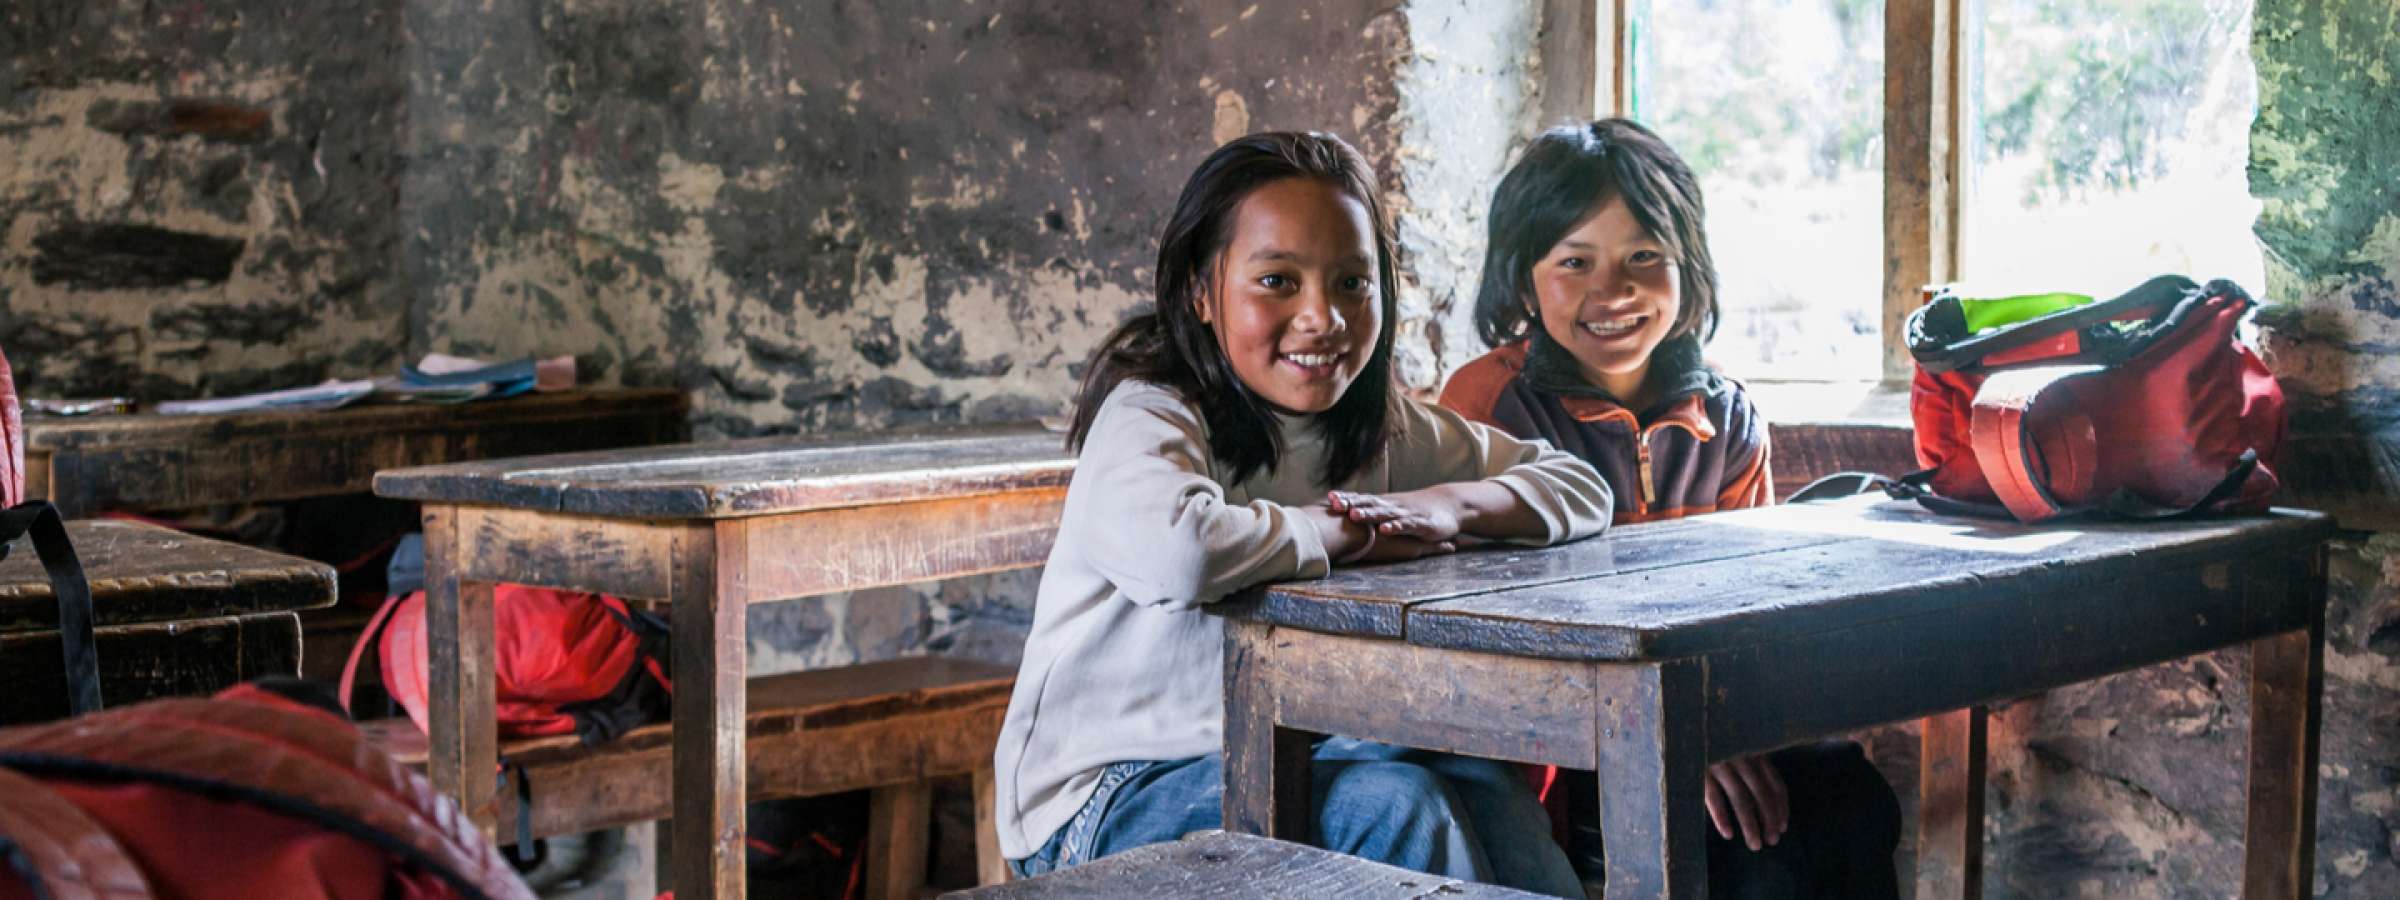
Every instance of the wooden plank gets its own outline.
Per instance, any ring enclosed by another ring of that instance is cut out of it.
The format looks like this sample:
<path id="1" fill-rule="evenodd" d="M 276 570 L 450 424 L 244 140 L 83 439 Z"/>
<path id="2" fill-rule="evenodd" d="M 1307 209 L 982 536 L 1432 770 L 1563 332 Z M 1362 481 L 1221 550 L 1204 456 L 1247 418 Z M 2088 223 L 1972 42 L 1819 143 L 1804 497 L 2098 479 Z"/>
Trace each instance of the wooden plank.
<path id="1" fill-rule="evenodd" d="M 140 522 L 75 520 L 65 523 L 70 542 L 75 546 L 95 599 L 95 624 L 99 627 L 326 607 L 335 602 L 335 577 L 331 566 L 278 553 L 192 535 Z M 0 564 L 0 634 L 57 629 L 56 598 L 30 544 L 22 541 Z"/>
<path id="2" fill-rule="evenodd" d="M 672 719 L 683 724 L 673 735 L 673 793 L 675 892 L 679 898 L 739 898 L 745 896 L 745 839 L 746 583 L 750 547 L 743 522 L 719 522 L 711 540 L 679 542 L 671 591 L 675 691 L 672 700 Z"/>
<path id="3" fill-rule="evenodd" d="M 1914 896 L 1926 900 L 1978 900 L 1982 892 L 1987 726 L 1987 708 L 1975 706 L 1924 718 L 1922 724 L 1917 888 Z"/>
<path id="4" fill-rule="evenodd" d="M 1281 706 L 1283 684 L 1273 666 L 1287 646 L 1279 643 L 1278 629 L 1260 622 L 1235 621 L 1226 623 L 1224 732 L 1225 788 L 1221 820 L 1230 831 L 1304 841 L 1313 838 L 1311 745 L 1317 735 L 1284 727 Z"/>
<path id="5" fill-rule="evenodd" d="M 1607 21 L 1603 32 L 1609 36 L 1595 57 L 1601 73 L 1607 80 L 1605 95 L 1608 101 L 1602 114 L 1613 117 L 1634 117 L 1636 99 L 1633 95 L 1635 85 L 1634 56 L 1635 49 L 1632 43 L 1632 11 L 1628 0 L 1607 0 L 1604 14 Z"/>
<path id="6" fill-rule="evenodd" d="M 713 532 L 707 523 L 613 519 L 481 506 L 452 507 L 460 536 L 458 567 L 461 575 L 475 579 L 596 592 L 645 601 L 663 601 L 673 592 L 679 561 L 675 547 L 705 543 Z"/>
<path id="7" fill-rule="evenodd" d="M 1606 897 L 1696 900 L 1707 897 L 1707 821 L 1703 782 L 1710 748 L 1706 745 L 1708 676 L 1705 668 L 1689 660 L 1663 663 L 1595 666 L 1597 764 L 1601 826 L 1606 847 Z"/>
<path id="8" fill-rule="evenodd" d="M 1597 107 L 1597 87 L 1603 70 L 1599 68 L 1601 56 L 1599 11 L 1595 0 L 1543 0 L 1540 6 L 1541 22 L 1538 37 L 1541 69 L 1537 127 L 1546 128 L 1562 125 L 1581 125 L 1593 120 Z"/>
<path id="9" fill-rule="evenodd" d="M 1807 739 L 2040 691 L 2222 647 L 2304 625 L 2310 612 L 2300 603 L 2261 604 L 2255 587 L 2301 576 L 2301 569 L 2288 553 L 2240 557 L 2122 574 L 2113 580 L 2052 586 L 1997 580 L 1957 585 L 1945 595 L 1921 599 L 1926 613 L 1740 647 L 1707 655 L 1713 715 L 1709 745 L 1718 758 L 1765 751 Z"/>
<path id="10" fill-rule="evenodd" d="M 763 602 L 1014 569 L 1039 564 L 1048 557 L 1060 520 L 1067 489 L 1058 487 L 837 509 L 745 520 L 754 549 L 747 578 L 750 602 Z"/>
<path id="11" fill-rule="evenodd" d="M 1596 757 L 1591 729 L 1597 688 L 1588 664 L 1447 651 L 1388 640 L 1319 633 L 1248 622 L 1228 622 L 1225 677 L 1230 705 L 1238 695 L 1271 712 L 1273 721 L 1306 732 L 1350 735 L 1407 746 L 1474 756 L 1590 769 Z M 1227 726 L 1231 735 L 1235 708 L 1229 705 Z"/>
<path id="12" fill-rule="evenodd" d="M 1407 609 L 1418 605 L 1514 589 L 1567 583 L 1705 563 L 1717 563 L 1773 551 L 1835 542 L 1842 538 L 1787 531 L 1712 529 L 1702 518 L 1620 527 L 1602 536 L 1552 548 L 1533 548 L 1496 544 L 1463 552 L 1392 564 L 1340 569 L 1324 579 L 1280 584 L 1236 594 L 1211 610 L 1223 615 L 1324 632 L 1389 637 L 1402 636 Z"/>
<path id="13" fill-rule="evenodd" d="M 932 800 L 930 784 L 919 781 L 873 788 L 870 800 L 870 819 L 864 861 L 867 868 L 866 897 L 882 900 L 916 900 L 925 883 Z"/>
<path id="14" fill-rule="evenodd" d="M 748 685 L 746 784 L 750 801 L 824 794 L 968 774 L 988 768 L 1013 681 L 1013 668 L 961 659 L 921 657 L 755 678 Z M 666 818 L 672 809 L 671 760 L 674 730 L 668 722 L 639 727 L 609 742 L 588 747 L 572 736 L 509 740 L 500 751 L 530 785 L 533 801 L 532 833 L 541 838 Z M 375 743 L 405 765 L 423 765 L 428 738 L 404 718 L 362 724 Z M 503 837 L 512 833 L 518 811 L 513 783 L 494 805 Z"/>
<path id="15" fill-rule="evenodd" d="M 996 773 L 991 765 L 977 767 L 972 775 L 977 885 L 997 885 L 1009 881 L 1012 874 L 999 844 L 996 820 Z M 996 731 L 992 743 L 996 744 Z"/>
<path id="16" fill-rule="evenodd" d="M 497 764 L 495 651 L 492 583 L 462 579 L 454 567 L 459 548 L 456 508 L 429 504 L 422 512 L 427 589 L 429 778 L 436 790 L 458 801 L 461 808 L 487 835 L 494 833 L 494 772 Z"/>
<path id="17" fill-rule="evenodd" d="M 1885 7 L 1884 222 L 1883 378 L 1887 382 L 1906 382 L 1914 373 L 1905 345 L 1905 317 L 1922 303 L 1922 287 L 1960 278 L 1960 149 L 1963 144 L 1959 30 L 1963 16 L 1960 0 L 1888 0 Z"/>
<path id="18" fill-rule="evenodd" d="M 1115 900 L 1121 898 L 1250 898 L 1266 896 L 1292 900 L 1529 900 L 1539 895 L 1486 884 L 1442 878 L 1288 842 L 1224 831 L 1210 831 L 1140 848 L 1031 879 L 942 895 L 945 900 Z"/>
<path id="19" fill-rule="evenodd" d="M 1074 459 L 1064 451 L 1062 436 L 1036 427 L 982 427 L 830 437 L 788 436 L 403 469 L 377 474 L 376 493 L 401 499 L 495 505 L 622 518 L 730 518 L 882 503 L 1063 487 L 1071 476 Z"/>
<path id="20" fill-rule="evenodd" d="M 28 422 L 28 441 L 41 443 L 51 458 L 45 491 L 64 510 L 79 517 L 103 510 L 168 510 L 227 503 L 272 501 L 367 491 L 377 470 L 491 457 L 656 443 L 681 437 L 686 403 L 681 392 L 665 390 L 573 392 L 458 405 L 369 406 L 310 413 L 273 413 L 220 416 L 121 416 L 86 419 L 39 419 Z"/>
<path id="21" fill-rule="evenodd" d="M 2275 515 L 2135 523 L 2082 521 L 2037 527 L 1935 516 L 1913 505 L 1864 496 L 1853 500 L 1749 510 L 1693 519 L 1712 529 L 1686 538 L 1703 544 L 1732 539 L 1746 528 L 1852 536 L 1854 540 L 1745 556 L 1739 566 L 1688 564 L 1631 577 L 1613 576 L 1420 604 L 1407 610 L 1407 638 L 1413 643 L 1508 654 L 1569 659 L 1671 658 L 1709 653 L 1756 642 L 1901 618 L 2000 589 L 2030 595 L 2078 590 L 2139 574 L 2170 573 L 2207 562 L 2307 546 L 2331 534 L 2331 523 L 2322 515 L 2287 511 Z"/>
<path id="22" fill-rule="evenodd" d="M 253 678 L 297 675 L 300 661 L 300 627 L 297 614 L 288 611 L 103 627 L 95 630 L 103 698 L 110 708 L 162 697 L 207 695 Z M 0 726 L 55 720 L 68 714 L 60 637 L 56 631 L 0 634 L 0 682 L 9 686 L 0 696 Z"/>
<path id="23" fill-rule="evenodd" d="M 2286 594 L 2281 602 L 2308 606 L 2314 611 L 2302 628 L 2254 641 L 2250 646 L 2251 720 L 2247 773 L 2243 897 L 2247 900 L 2298 900 L 2313 896 L 2316 807 L 2323 685 L 2323 605 L 2326 600 L 2322 552 L 2310 557 L 2308 567 L 2282 582 L 2253 581 L 2253 590 L 2265 594 Z"/>

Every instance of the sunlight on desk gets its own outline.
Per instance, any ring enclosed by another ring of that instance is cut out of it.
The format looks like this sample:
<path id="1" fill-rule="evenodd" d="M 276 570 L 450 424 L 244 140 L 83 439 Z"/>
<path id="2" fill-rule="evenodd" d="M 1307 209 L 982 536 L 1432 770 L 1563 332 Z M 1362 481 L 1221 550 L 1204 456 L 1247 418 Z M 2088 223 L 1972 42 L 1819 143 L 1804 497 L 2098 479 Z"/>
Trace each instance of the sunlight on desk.
<path id="1" fill-rule="evenodd" d="M 1834 500 L 1763 507 L 1718 514 L 1709 518 L 1717 523 L 1755 529 L 1821 535 L 1837 535 L 1940 548 L 2023 555 L 2047 552 L 2083 535 L 2079 530 L 2027 526 L 1993 520 L 1975 520 L 1934 514 L 1911 502 L 1892 500 L 1874 493 Z"/>

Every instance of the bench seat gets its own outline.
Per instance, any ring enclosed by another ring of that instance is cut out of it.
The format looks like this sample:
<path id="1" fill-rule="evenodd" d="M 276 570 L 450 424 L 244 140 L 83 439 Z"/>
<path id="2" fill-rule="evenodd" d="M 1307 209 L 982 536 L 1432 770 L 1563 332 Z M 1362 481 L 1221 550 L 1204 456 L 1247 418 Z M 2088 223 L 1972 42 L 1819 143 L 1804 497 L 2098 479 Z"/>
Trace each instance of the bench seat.
<path id="1" fill-rule="evenodd" d="M 912 893 L 921 883 L 930 821 L 930 779 L 971 775 L 975 782 L 978 874 L 989 883 L 1004 871 L 991 818 L 991 761 L 1014 678 L 1013 668 L 976 661 L 939 657 L 919 657 L 754 678 L 748 680 L 747 795 L 750 802 L 874 788 L 869 857 L 871 897 Z M 499 751 L 511 781 L 498 793 L 496 815 L 503 841 L 515 834 L 519 773 L 530 785 L 535 837 L 585 832 L 670 817 L 672 806 L 670 764 L 673 730 L 668 722 L 636 728 L 612 742 L 585 747 L 573 735 L 502 741 Z M 362 732 L 401 762 L 422 769 L 428 757 L 428 738 L 405 718 L 361 723 Z"/>
<path id="2" fill-rule="evenodd" d="M 1155 900 L 1194 898 L 1276 897 L 1285 900 L 1535 900 L 1536 894 L 1420 873 L 1293 843 L 1224 831 L 1205 831 L 1180 840 L 1147 846 L 1034 878 L 943 895 L 943 900 L 1068 900 L 1072 898 L 1151 898 Z"/>

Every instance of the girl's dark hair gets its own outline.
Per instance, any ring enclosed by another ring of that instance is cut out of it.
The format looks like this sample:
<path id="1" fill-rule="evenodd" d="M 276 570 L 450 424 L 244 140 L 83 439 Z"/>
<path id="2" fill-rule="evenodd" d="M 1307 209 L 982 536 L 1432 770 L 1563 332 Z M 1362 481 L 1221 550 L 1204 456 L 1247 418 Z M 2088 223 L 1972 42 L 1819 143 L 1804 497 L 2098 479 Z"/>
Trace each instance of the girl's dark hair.
<path id="1" fill-rule="evenodd" d="M 1238 482 L 1260 470 L 1273 472 L 1282 450 L 1273 407 L 1240 381 L 1211 327 L 1200 319 L 1199 301 L 1214 287 L 1218 260 L 1230 243 L 1236 209 L 1256 189 L 1283 179 L 1300 178 L 1322 181 L 1358 201 L 1367 211 L 1376 248 L 1376 287 L 1383 326 L 1364 368 L 1344 395 L 1313 422 L 1330 450 L 1323 475 L 1326 485 L 1340 484 L 1380 455 L 1386 443 L 1394 394 L 1391 358 L 1397 324 L 1396 246 L 1372 168 L 1358 151 L 1329 133 L 1258 133 L 1229 142 L 1211 153 L 1189 178 L 1161 237 L 1155 280 L 1155 307 L 1121 324 L 1095 352 L 1078 393 L 1068 448 L 1079 452 L 1105 399 L 1121 382 L 1132 378 L 1170 387 L 1201 411 L 1212 456 L 1230 466 L 1230 481 Z"/>
<path id="2" fill-rule="evenodd" d="M 1537 137 L 1496 188 L 1489 213 L 1487 248 L 1475 309 L 1477 332 L 1487 345 L 1497 346 L 1526 337 L 1535 320 L 1533 267 L 1578 225 L 1613 197 L 1622 198 L 1635 218 L 1679 263 L 1682 310 L 1669 335 L 1697 334 L 1703 343 L 1713 336 L 1717 322 L 1716 274 L 1704 231 L 1704 209 L 1699 185 L 1689 166 L 1656 134 L 1630 120 L 1610 118 L 1585 125 L 1554 128 Z"/>

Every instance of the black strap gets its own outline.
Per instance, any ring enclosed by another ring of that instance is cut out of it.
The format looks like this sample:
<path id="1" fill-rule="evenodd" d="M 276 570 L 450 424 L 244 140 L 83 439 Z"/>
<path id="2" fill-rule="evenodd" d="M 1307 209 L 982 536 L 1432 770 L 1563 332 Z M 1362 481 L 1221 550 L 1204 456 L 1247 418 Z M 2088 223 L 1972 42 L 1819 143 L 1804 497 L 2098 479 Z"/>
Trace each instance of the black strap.
<path id="1" fill-rule="evenodd" d="M 511 849 L 512 858 L 519 866 L 529 868 L 540 864 L 546 856 L 546 849 L 533 838 L 533 797 L 528 771 L 520 764 L 503 758 L 500 762 L 497 790 L 508 790 L 510 773 L 514 771 L 517 800 L 516 813 L 516 840 Z"/>
<path id="2" fill-rule="evenodd" d="M 80 715 L 101 709 L 102 702 L 94 626 L 94 605 L 87 579 L 58 512 L 49 502 L 36 500 L 0 511 L 0 559 L 5 559 L 11 542 L 28 534 L 49 580 L 57 603 L 70 715 Z"/>
<path id="3" fill-rule="evenodd" d="M 1930 488 L 1934 469 L 1925 469 L 1894 477 L 1871 472 L 1855 471 L 1838 472 L 1816 479 L 1795 492 L 1786 502 L 1797 503 L 1851 496 L 1878 489 L 1893 499 L 1914 501 L 1932 512 L 1946 515 L 2001 519 L 2014 519 L 2005 506 L 1995 503 L 1988 504 L 1965 501 L 1939 495 Z"/>
<path id="4" fill-rule="evenodd" d="M 2194 503 L 2180 507 L 2170 507 L 2154 503 L 2126 489 L 2120 489 L 2107 498 L 2102 505 L 2111 515 L 2135 519 L 2165 519 L 2191 516 L 2208 510 L 2237 493 L 2260 464 L 2256 449 L 2246 449 L 2237 459 L 2226 476 Z"/>

